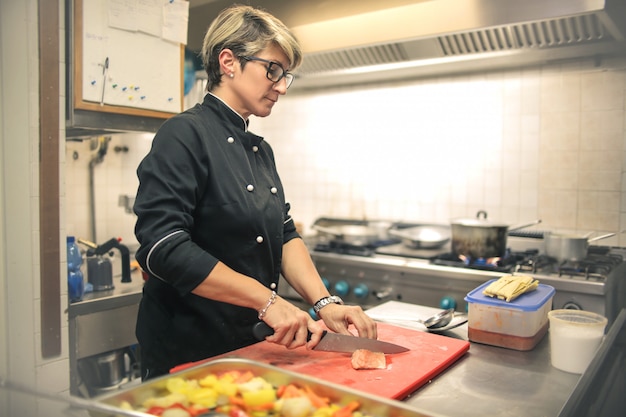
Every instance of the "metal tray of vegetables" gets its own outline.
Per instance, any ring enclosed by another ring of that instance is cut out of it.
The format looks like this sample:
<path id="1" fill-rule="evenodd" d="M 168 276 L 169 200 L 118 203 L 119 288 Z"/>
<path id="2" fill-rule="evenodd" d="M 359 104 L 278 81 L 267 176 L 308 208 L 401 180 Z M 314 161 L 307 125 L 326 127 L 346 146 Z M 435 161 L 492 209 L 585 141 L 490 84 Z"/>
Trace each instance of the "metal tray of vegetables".
<path id="1" fill-rule="evenodd" d="M 422 412 L 401 402 L 373 395 L 319 379 L 251 360 L 235 358 L 227 358 L 207 362 L 145 382 L 139 385 L 97 397 L 94 401 L 124 410 L 165 417 L 195 417 L 206 416 L 241 417 L 440 417 L 434 414 Z M 91 415 L 102 417 L 107 415 L 99 412 Z"/>

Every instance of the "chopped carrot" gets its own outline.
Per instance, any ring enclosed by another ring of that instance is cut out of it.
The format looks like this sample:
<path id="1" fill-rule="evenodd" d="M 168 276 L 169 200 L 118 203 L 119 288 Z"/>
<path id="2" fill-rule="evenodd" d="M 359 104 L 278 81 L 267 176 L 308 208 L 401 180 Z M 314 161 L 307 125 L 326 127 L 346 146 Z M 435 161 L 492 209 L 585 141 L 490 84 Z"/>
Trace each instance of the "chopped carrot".
<path id="1" fill-rule="evenodd" d="M 279 386 L 279 391 L 277 393 L 278 397 L 281 398 L 293 398 L 305 396 L 305 393 L 299 388 L 296 385 L 292 384 L 287 384 L 289 385 L 284 385 L 280 387 Z"/>
<path id="2" fill-rule="evenodd" d="M 352 401 L 347 404 L 338 410 L 333 413 L 332 417 L 351 417 L 353 412 L 359 408 L 361 404 L 357 401 Z"/>
<path id="3" fill-rule="evenodd" d="M 250 371 L 245 371 L 233 370 L 231 371 L 227 371 L 219 375 L 219 378 L 234 382 L 235 383 L 243 383 L 247 382 L 256 376 Z"/>
<path id="4" fill-rule="evenodd" d="M 246 407 L 246 405 L 243 399 L 243 398 L 236 396 L 231 396 L 230 398 L 229 396 L 229 401 L 230 405 L 241 408 L 245 409 Z"/>
<path id="5" fill-rule="evenodd" d="M 259 404 L 253 406 L 249 406 L 248 409 L 251 411 L 266 411 L 273 410 L 275 406 L 275 402 L 271 402 L 267 403 Z"/>
<path id="6" fill-rule="evenodd" d="M 202 415 L 210 411 L 207 407 L 199 406 L 192 405 L 188 407 L 187 406 L 187 411 L 190 413 L 191 417 L 201 416 Z"/>
<path id="7" fill-rule="evenodd" d="M 238 384 L 247 382 L 254 378 L 256 376 L 250 371 L 246 371 L 242 373 L 235 379 L 236 384 L 237 382 Z"/>
<path id="8" fill-rule="evenodd" d="M 304 388 L 307 396 L 311 402 L 314 407 L 319 408 L 328 406 L 330 401 L 328 397 L 322 397 L 316 394 L 310 387 L 311 386 L 306 385 Z"/>

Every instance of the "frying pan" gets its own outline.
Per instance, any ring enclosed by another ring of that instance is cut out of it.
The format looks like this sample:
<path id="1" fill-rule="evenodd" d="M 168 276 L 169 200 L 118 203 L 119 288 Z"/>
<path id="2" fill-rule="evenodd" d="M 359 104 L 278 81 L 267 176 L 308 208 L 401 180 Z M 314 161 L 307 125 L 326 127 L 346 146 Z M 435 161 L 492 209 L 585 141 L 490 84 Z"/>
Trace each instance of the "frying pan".
<path id="1" fill-rule="evenodd" d="M 441 247 L 449 241 L 451 234 L 449 226 L 435 225 L 422 225 L 418 226 L 410 227 L 399 229 L 389 229 L 389 235 L 396 237 L 401 238 L 404 244 L 410 248 L 423 249 L 432 249 Z"/>

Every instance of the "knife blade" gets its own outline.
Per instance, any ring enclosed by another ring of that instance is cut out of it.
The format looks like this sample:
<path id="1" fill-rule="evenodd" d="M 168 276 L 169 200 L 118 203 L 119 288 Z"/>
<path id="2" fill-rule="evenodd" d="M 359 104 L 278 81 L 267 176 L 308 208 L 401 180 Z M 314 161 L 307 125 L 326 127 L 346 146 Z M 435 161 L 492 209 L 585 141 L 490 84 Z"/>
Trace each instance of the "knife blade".
<path id="1" fill-rule="evenodd" d="M 387 354 L 394 354 L 409 351 L 409 349 L 405 347 L 391 343 L 378 340 L 346 335 L 324 331 L 322 338 L 318 344 L 312 350 L 333 352 L 352 353 L 358 349 L 366 349 L 375 352 L 381 352 Z M 261 341 L 274 333 L 273 329 L 264 322 L 258 322 L 253 327 L 253 333 L 256 338 Z M 310 340 L 312 334 L 309 331 L 307 340 Z"/>

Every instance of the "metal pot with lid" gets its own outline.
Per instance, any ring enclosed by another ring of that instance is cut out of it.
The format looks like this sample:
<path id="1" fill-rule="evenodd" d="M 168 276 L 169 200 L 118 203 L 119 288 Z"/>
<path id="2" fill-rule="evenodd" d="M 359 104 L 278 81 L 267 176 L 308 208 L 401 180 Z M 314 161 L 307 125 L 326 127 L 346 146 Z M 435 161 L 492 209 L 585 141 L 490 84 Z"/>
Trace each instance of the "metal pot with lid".
<path id="1" fill-rule="evenodd" d="M 451 222 L 452 240 L 452 251 L 455 255 L 467 257 L 472 259 L 502 257 L 505 255 L 507 246 L 507 236 L 509 231 L 522 229 L 541 222 L 541 220 L 536 220 L 533 222 L 510 228 L 508 224 L 493 222 L 487 219 L 487 212 L 483 210 L 479 210 L 475 219 L 459 219 Z"/>
<path id="2" fill-rule="evenodd" d="M 613 232 L 592 238 L 585 236 L 580 236 L 572 234 L 549 233 L 545 235 L 546 247 L 546 253 L 547 255 L 556 259 L 561 262 L 572 261 L 578 261 L 583 259 L 587 256 L 589 243 L 616 235 Z"/>

